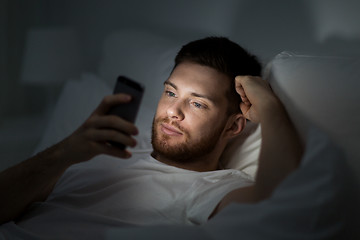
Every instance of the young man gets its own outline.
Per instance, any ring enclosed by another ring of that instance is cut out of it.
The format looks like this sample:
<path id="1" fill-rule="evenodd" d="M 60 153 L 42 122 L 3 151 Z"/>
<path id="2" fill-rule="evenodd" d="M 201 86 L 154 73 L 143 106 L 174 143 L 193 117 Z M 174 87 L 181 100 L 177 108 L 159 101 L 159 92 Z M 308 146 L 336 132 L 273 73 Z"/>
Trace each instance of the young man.
<path id="1" fill-rule="evenodd" d="M 1 204 L 2 208 L 1 224 L 18 218 L 18 224 L 25 228 L 36 229 L 41 222 L 50 222 L 55 218 L 67 219 L 62 222 L 91 222 L 96 225 L 99 221 L 105 224 L 116 225 L 118 220 L 122 223 L 140 225 L 175 223 L 184 223 L 197 224 L 205 222 L 211 214 L 215 214 L 231 202 L 257 202 L 269 197 L 273 190 L 290 172 L 296 168 L 302 153 L 300 141 L 283 107 L 266 82 L 259 77 L 261 68 L 255 57 L 249 54 L 239 46 L 225 38 L 212 37 L 192 42 L 182 47 L 175 60 L 175 66 L 170 76 L 164 83 L 164 91 L 160 99 L 154 119 L 152 133 L 153 153 L 147 155 L 133 156 L 129 160 L 111 159 L 87 161 L 100 154 L 104 154 L 120 158 L 130 158 L 132 154 L 127 150 L 121 150 L 108 144 L 111 140 L 132 147 L 137 144 L 132 136 L 137 134 L 136 126 L 118 117 L 106 115 L 111 107 L 131 101 L 131 96 L 119 94 L 106 97 L 88 119 L 71 135 L 56 145 L 14 167 L 0 173 Z M 245 127 L 246 119 L 259 123 L 262 127 L 262 145 L 256 182 L 252 183 L 245 175 L 235 170 L 219 170 L 218 165 L 219 158 L 229 140 L 238 135 Z M 32 209 L 30 213 L 25 211 L 32 203 L 46 201 Z"/>

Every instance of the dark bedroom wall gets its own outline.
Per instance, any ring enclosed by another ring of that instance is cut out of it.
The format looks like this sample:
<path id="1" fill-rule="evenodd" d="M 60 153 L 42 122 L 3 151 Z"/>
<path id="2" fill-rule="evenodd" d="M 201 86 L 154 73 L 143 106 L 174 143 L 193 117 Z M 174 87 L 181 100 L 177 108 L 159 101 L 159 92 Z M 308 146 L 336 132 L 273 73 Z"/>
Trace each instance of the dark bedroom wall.
<path id="1" fill-rule="evenodd" d="M 171 37 L 184 42 L 208 35 L 223 35 L 231 38 L 258 55 L 264 63 L 270 60 L 274 55 L 283 50 L 305 53 L 330 55 L 334 54 L 345 55 L 360 55 L 360 17 L 358 13 L 360 9 L 360 1 L 352 0 L 301 0 L 297 1 L 279 0 L 270 1 L 266 0 L 226 0 L 222 1 L 214 0 L 184 0 L 180 1 L 158 0 L 149 1 L 141 0 L 55 0 L 51 1 L 43 0 L 1 0 L 0 4 L 1 12 L 1 33 L 0 43 L 1 47 L 0 70 L 0 115 L 14 115 L 34 112 L 41 98 L 40 90 L 21 86 L 18 81 L 21 68 L 24 43 L 27 30 L 33 27 L 45 27 L 50 28 L 66 26 L 74 27 L 80 35 L 81 45 L 81 51 L 85 59 L 84 71 L 96 72 L 101 54 L 101 47 L 105 36 L 114 31 L 121 29 L 139 28 Z M 7 104 L 11 98 L 13 102 L 11 106 Z"/>

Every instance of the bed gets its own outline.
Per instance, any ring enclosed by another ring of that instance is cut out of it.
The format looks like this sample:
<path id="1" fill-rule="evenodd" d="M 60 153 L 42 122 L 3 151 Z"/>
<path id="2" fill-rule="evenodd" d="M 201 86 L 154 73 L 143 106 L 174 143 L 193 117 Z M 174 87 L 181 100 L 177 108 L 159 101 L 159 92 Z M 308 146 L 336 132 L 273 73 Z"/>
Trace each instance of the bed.
<path id="1" fill-rule="evenodd" d="M 241 237 L 245 239 L 357 239 L 357 229 L 360 225 L 357 216 L 359 212 L 360 154 L 359 145 L 360 123 L 360 98 L 357 92 L 360 88 L 360 58 L 322 57 L 281 52 L 268 63 L 264 73 L 264 78 L 269 81 L 273 89 L 285 105 L 306 146 L 306 151 L 299 169 L 289 176 L 276 190 L 271 198 L 258 204 L 233 204 L 224 209 L 220 214 L 202 226 L 159 226 L 136 228 L 118 228 L 109 226 L 103 233 L 103 239 L 129 238 L 134 239 L 151 239 L 156 237 L 162 239 L 233 239 Z M 134 30 L 128 31 L 123 30 L 109 35 L 104 41 L 101 61 L 97 73 L 83 73 L 79 79 L 68 80 L 64 86 L 53 112 L 47 121 L 47 126 L 33 153 L 35 153 L 61 140 L 77 128 L 86 118 L 105 95 L 110 94 L 119 74 L 125 75 L 141 82 L 145 85 L 146 91 L 137 120 L 140 133 L 136 150 L 150 149 L 150 128 L 157 101 L 162 89 L 162 84 L 171 71 L 174 56 L 184 42 L 147 32 Z M 257 161 L 261 143 L 261 126 L 249 123 L 244 132 L 228 146 L 221 159 L 223 166 L 240 170 L 252 177 L 256 175 Z M 0 237 L 6 238 L 12 236 L 11 229 L 0 231 Z"/>

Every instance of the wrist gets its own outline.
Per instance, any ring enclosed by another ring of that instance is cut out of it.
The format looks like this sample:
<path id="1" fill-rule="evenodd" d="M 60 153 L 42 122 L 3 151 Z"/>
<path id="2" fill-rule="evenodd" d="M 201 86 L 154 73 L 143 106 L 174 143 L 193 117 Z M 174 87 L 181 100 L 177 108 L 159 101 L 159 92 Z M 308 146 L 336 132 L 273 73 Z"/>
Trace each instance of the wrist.
<path id="1" fill-rule="evenodd" d="M 259 108 L 260 123 L 264 123 L 269 121 L 269 117 L 271 119 L 275 119 L 284 115 L 286 112 L 283 105 L 279 99 L 274 95 L 275 96 L 270 97 L 263 101 L 261 106 Z"/>
<path id="2" fill-rule="evenodd" d="M 69 167 L 73 164 L 67 156 L 67 153 L 65 149 L 64 150 L 63 141 L 52 146 L 37 154 L 35 157 L 38 158 L 42 159 L 48 163 L 48 164 L 45 165 L 55 165 L 60 169 L 65 169 Z"/>

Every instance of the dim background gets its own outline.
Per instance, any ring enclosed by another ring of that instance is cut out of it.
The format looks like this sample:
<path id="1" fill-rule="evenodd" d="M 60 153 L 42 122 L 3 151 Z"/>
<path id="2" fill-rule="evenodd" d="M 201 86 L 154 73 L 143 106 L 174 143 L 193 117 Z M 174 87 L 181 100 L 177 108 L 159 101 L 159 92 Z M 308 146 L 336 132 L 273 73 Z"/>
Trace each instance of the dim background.
<path id="1" fill-rule="evenodd" d="M 284 50 L 315 55 L 360 56 L 360 0 L 314 0 L 310 1 L 264 0 L 162 0 L 143 1 L 139 0 L 89 0 L 85 1 L 73 0 L 0 0 L 0 161 L 17 162 L 29 157 L 40 138 L 52 106 L 46 100 L 51 92 L 53 100 L 57 98 L 62 86 L 61 84 L 55 87 L 50 85 L 36 86 L 22 82 L 21 77 L 24 65 L 24 55 L 28 30 L 36 28 L 54 28 L 69 27 L 75 30 L 79 40 L 79 50 L 82 60 L 78 72 L 97 72 L 102 52 L 101 48 L 105 37 L 113 32 L 123 29 L 141 29 L 173 39 L 180 43 L 211 35 L 228 37 L 258 56 L 264 65 L 278 53 Z"/>

